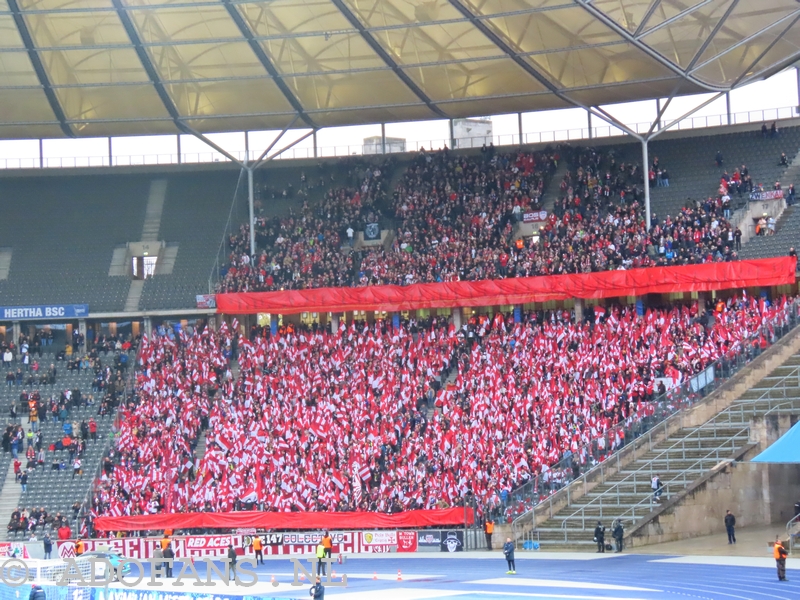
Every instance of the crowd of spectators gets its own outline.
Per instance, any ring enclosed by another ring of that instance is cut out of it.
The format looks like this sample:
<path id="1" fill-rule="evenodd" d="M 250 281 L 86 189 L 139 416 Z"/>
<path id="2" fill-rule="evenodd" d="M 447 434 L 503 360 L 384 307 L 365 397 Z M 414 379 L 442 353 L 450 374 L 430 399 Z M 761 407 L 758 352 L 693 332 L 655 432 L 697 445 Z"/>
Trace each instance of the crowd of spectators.
<path id="1" fill-rule="evenodd" d="M 457 505 L 469 497 L 490 510 L 517 486 L 544 474 L 569 452 L 585 465 L 599 455 L 588 450 L 600 446 L 600 459 L 619 445 L 622 426 L 652 414 L 654 394 L 701 371 L 712 361 L 770 343 L 775 327 L 787 321 L 790 304 L 784 299 L 774 303 L 744 298 L 722 302 L 707 312 L 696 304 L 638 313 L 631 307 L 609 307 L 578 323 L 568 311 L 530 313 L 516 323 L 511 314 L 471 319 L 460 330 L 443 317 L 393 326 L 387 322 L 342 324 L 336 332 L 300 327 L 291 332 L 234 340 L 229 330 L 184 333 L 175 341 L 160 337 L 145 343 L 137 389 L 138 400 L 126 408 L 116 448 L 105 464 L 94 505 L 97 514 L 116 515 L 195 510 L 222 511 L 257 507 L 277 511 L 338 511 L 359 509 L 386 512 Z M 233 379 L 227 358 L 231 344 L 238 344 L 240 375 Z M 194 444 L 207 426 L 207 451 L 200 461 L 194 455 Z M 453 384 L 442 383 L 457 365 L 457 375 Z"/>
<path id="2" fill-rule="evenodd" d="M 373 246 L 355 254 L 341 250 L 357 231 L 382 216 L 375 199 L 388 196 L 378 168 L 358 172 L 362 185 L 330 190 L 321 204 L 313 206 L 304 201 L 301 211 L 286 218 L 257 219 L 258 255 L 250 258 L 248 225 L 231 238 L 230 265 L 219 287 L 219 291 L 245 291 L 472 280 L 573 273 L 737 260 L 742 234 L 728 222 L 731 192 L 744 193 L 753 186 L 746 165 L 722 176 L 718 197 L 689 201 L 677 215 L 654 216 L 646 223 L 643 204 L 645 173 L 637 162 L 618 162 L 614 150 L 561 146 L 535 152 L 497 152 L 491 147 L 472 157 L 447 151 L 418 153 L 397 183 L 385 211 L 395 231 L 391 247 Z M 570 168 L 558 185 L 557 199 L 540 230 L 525 238 L 515 233 L 514 225 L 526 213 L 542 209 L 542 195 L 559 163 L 565 160 Z M 670 175 L 656 156 L 646 170 L 649 184 L 668 186 Z"/>
<path id="3" fill-rule="evenodd" d="M 391 167 L 391 161 L 372 163 L 357 161 L 350 165 L 347 180 L 327 191 L 320 202 L 312 205 L 306 199 L 298 212 L 291 210 L 287 217 L 266 217 L 261 215 L 256 218 L 256 241 L 259 249 L 255 257 L 250 257 L 250 234 L 248 225 L 242 225 L 238 233 L 229 237 L 230 251 L 229 262 L 217 289 L 225 292 L 347 286 L 353 285 L 354 263 L 351 253 L 342 251 L 342 245 L 353 245 L 355 233 L 363 230 L 366 223 L 380 223 L 381 215 L 380 205 L 385 201 L 387 180 L 386 173 Z M 343 163 L 342 170 L 349 164 Z"/>
<path id="4" fill-rule="evenodd" d="M 17 370 L 23 377 L 15 377 L 14 384 L 20 386 L 19 400 L 10 402 L 8 410 L 9 421 L 2 435 L 2 450 L 11 454 L 15 479 L 25 493 L 30 475 L 39 468 L 72 472 L 72 478 L 83 476 L 84 454 L 88 444 L 98 441 L 98 424 L 94 417 L 78 421 L 73 416 L 73 410 L 80 407 L 97 407 L 98 416 L 110 414 L 117 405 L 125 390 L 124 380 L 129 350 L 135 345 L 135 340 L 104 336 L 89 346 L 89 351 L 81 358 L 76 350 L 84 341 L 76 336 L 65 345 L 65 365 L 57 360 L 46 369 L 40 369 L 36 359 L 29 363 L 22 361 L 30 343 L 27 336 L 22 335 L 17 346 L 9 345 L 3 351 L 19 349 L 18 362 L 24 365 Z M 7 528 L 9 532 L 34 536 L 38 527 L 57 530 L 64 526 L 69 527 L 67 517 L 49 515 L 43 507 L 15 511 Z M 69 370 L 87 371 L 93 374 L 91 394 L 79 387 L 59 389 L 59 370 L 65 367 Z M 49 422 L 57 423 L 57 429 L 44 429 L 42 425 Z M 75 354 L 66 351 L 73 348 L 73 343 L 77 344 Z M 112 356 L 102 356 L 101 352 L 113 352 Z"/>
<path id="5" fill-rule="evenodd" d="M 395 239 L 389 252 L 379 247 L 367 253 L 361 263 L 358 285 L 387 284 L 402 285 L 421 282 L 492 279 L 511 275 L 508 263 L 514 223 L 522 219 L 524 212 L 539 211 L 545 186 L 561 161 L 560 148 L 536 152 L 497 153 L 492 149 L 486 149 L 478 156 L 457 155 L 449 152 L 422 152 L 414 159 L 395 189 L 392 210 L 396 225 Z"/>

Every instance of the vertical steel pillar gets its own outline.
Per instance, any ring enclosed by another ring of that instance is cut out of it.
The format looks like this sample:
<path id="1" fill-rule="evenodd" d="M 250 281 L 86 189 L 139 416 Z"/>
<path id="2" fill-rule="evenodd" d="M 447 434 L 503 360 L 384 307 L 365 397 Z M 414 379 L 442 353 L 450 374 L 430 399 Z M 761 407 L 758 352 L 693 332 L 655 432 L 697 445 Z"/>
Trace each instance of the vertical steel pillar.
<path id="1" fill-rule="evenodd" d="M 318 158 L 317 130 L 314 130 L 313 135 L 313 154 L 314 158 Z"/>
<path id="2" fill-rule="evenodd" d="M 456 145 L 455 146 L 454 127 L 454 123 L 453 119 L 449 120 L 450 143 L 450 149 L 455 149 Z"/>
<path id="3" fill-rule="evenodd" d="M 588 139 L 593 139 L 593 132 L 592 115 L 591 111 L 587 110 L 588 135 Z"/>
<path id="4" fill-rule="evenodd" d="M 177 153 L 177 162 L 178 164 L 182 164 L 182 160 L 181 141 L 181 137 L 179 133 L 176 137 L 177 139 L 177 147 L 176 145 Z"/>
<path id="5" fill-rule="evenodd" d="M 112 142 L 112 138 L 110 135 L 108 138 L 108 152 L 109 166 L 113 166 L 113 159 Z"/>
<path id="6" fill-rule="evenodd" d="M 518 128 L 519 140 L 519 144 L 522 145 L 524 144 L 523 125 L 522 113 L 520 111 L 518 114 Z"/>
<path id="7" fill-rule="evenodd" d="M 661 112 L 661 105 L 660 98 L 656 98 L 656 115 L 657 119 L 656 126 L 656 130 L 660 130 L 661 126 L 661 117 L 659 116 Z"/>
<path id="8" fill-rule="evenodd" d="M 256 246 L 254 214 L 254 193 L 253 170 L 251 166 L 246 167 L 248 180 L 248 198 L 249 212 L 250 234 L 250 251 L 251 257 L 254 257 L 256 253 Z"/>
<path id="9" fill-rule="evenodd" d="M 727 118 L 727 125 L 731 125 L 732 123 L 732 116 L 731 105 L 730 92 L 726 92 L 725 96 L 726 100 Z"/>
<path id="10" fill-rule="evenodd" d="M 43 147 L 43 139 L 39 138 L 39 160 L 40 168 L 44 168 Z"/>
<path id="11" fill-rule="evenodd" d="M 649 170 L 648 141 L 645 137 L 642 141 L 643 170 L 644 180 L 645 206 L 646 212 L 646 226 L 648 230 L 650 229 L 651 216 L 650 193 Z"/>
<path id="12" fill-rule="evenodd" d="M 382 150 L 382 154 L 386 154 L 387 150 L 386 149 L 386 138 L 385 123 L 381 123 L 381 136 Z"/>

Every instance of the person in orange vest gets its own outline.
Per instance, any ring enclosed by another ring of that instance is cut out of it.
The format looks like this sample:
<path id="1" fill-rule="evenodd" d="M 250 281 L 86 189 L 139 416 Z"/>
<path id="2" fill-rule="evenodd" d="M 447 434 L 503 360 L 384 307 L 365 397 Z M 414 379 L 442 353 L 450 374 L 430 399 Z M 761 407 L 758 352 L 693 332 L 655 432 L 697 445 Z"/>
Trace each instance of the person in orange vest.
<path id="1" fill-rule="evenodd" d="M 331 557 L 332 549 L 332 538 L 327 530 L 325 531 L 323 536 L 321 542 L 324 548 L 324 557 L 329 558 Z"/>
<path id="2" fill-rule="evenodd" d="M 787 581 L 785 574 L 787 552 L 782 543 L 779 536 L 777 536 L 774 545 L 774 557 L 776 561 L 778 580 L 781 581 Z"/>
<path id="3" fill-rule="evenodd" d="M 159 542 L 162 550 L 162 553 L 169 546 L 170 542 L 169 536 L 165 533 L 163 537 Z"/>
<path id="4" fill-rule="evenodd" d="M 260 564 L 264 564 L 263 555 L 263 544 L 260 536 L 257 535 L 253 537 L 252 545 L 255 555 L 256 560 L 256 564 L 259 564 L 259 558 L 260 560 Z"/>
<path id="5" fill-rule="evenodd" d="M 81 538 L 78 538 L 75 544 L 75 553 L 78 557 L 84 554 L 85 550 L 85 545 Z"/>
<path id="6" fill-rule="evenodd" d="M 487 550 L 492 551 L 492 537 L 494 526 L 494 522 L 491 517 L 487 517 L 484 526 L 484 530 L 486 538 Z"/>

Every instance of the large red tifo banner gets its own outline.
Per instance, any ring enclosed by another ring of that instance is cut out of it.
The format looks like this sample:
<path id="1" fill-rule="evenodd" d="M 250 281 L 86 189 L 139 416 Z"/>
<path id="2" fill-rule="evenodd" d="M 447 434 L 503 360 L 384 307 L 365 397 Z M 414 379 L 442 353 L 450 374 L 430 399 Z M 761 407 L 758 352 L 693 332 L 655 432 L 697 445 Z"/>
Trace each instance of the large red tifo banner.
<path id="1" fill-rule="evenodd" d="M 354 531 L 331 532 L 333 554 L 417 552 L 417 531 L 385 531 L 358 532 Z M 176 558 L 226 557 L 230 545 L 240 555 L 249 556 L 254 554 L 252 543 L 255 536 L 236 534 L 232 535 L 176 536 L 170 539 Z M 260 534 L 264 555 L 303 555 L 314 554 L 322 538 L 322 532 L 278 532 Z M 152 558 L 154 551 L 159 544 L 160 538 L 113 538 L 85 540 L 86 551 L 111 550 L 123 556 L 140 560 Z M 75 541 L 58 541 L 58 554 L 61 559 L 75 557 Z"/>
<path id="2" fill-rule="evenodd" d="M 280 530 L 389 529 L 436 527 L 470 524 L 474 522 L 473 510 L 461 508 L 435 510 L 416 510 L 393 514 L 365 512 L 288 512 L 284 513 L 248 511 L 224 513 L 184 513 L 113 517 L 97 517 L 94 522 L 94 528 L 98 531 L 123 531 L 209 528 L 222 529 L 250 528 Z"/>
<path id="3" fill-rule="evenodd" d="M 431 308 L 508 305 L 571 299 L 608 298 L 649 294 L 706 291 L 791 284 L 795 282 L 796 257 L 776 258 L 670 267 L 660 267 L 592 273 L 492 280 L 421 284 L 405 286 L 378 286 L 354 288 L 325 288 L 271 292 L 217 294 L 217 312 L 229 314 L 251 314 L 255 313 L 292 314 L 304 312 L 346 312 L 356 310 L 398 311 Z"/>

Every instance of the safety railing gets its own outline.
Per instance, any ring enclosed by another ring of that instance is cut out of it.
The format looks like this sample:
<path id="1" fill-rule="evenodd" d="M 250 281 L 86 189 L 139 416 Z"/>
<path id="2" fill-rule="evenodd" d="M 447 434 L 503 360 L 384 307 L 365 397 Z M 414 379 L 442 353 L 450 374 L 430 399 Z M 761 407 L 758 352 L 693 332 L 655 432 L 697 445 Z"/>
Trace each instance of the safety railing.
<path id="1" fill-rule="evenodd" d="M 445 138 L 417 140 L 405 140 L 399 143 L 387 139 L 386 154 L 442 149 L 446 146 L 452 148 L 480 148 L 484 143 L 499 146 L 511 146 L 552 143 L 603 138 L 625 135 L 622 130 L 611 125 L 589 126 L 587 121 L 587 126 L 546 131 L 524 131 L 520 133 L 451 139 Z M 72 168 L 212 163 L 230 162 L 230 158 L 218 152 L 209 150 L 202 152 L 160 152 L 124 155 L 114 154 L 56 157 L 50 156 L 35 156 L 0 158 L 0 169 Z M 797 117 L 795 106 L 778 108 L 691 117 L 681 120 L 673 126 L 673 130 L 703 129 L 731 125 L 780 121 Z M 275 157 L 280 160 L 291 160 L 378 154 L 384 149 L 372 143 L 328 146 L 300 146 L 291 148 Z M 249 152 L 233 150 L 229 153 L 238 160 L 255 160 L 261 151 L 253 150 Z M 649 122 L 625 124 L 632 130 L 641 134 L 647 133 L 653 124 Z M 666 127 L 670 121 L 663 118 L 658 127 Z"/>
<path id="2" fill-rule="evenodd" d="M 708 462 L 713 455 L 718 464 L 720 460 L 719 452 L 723 448 L 717 447 L 702 458 L 696 460 L 689 467 L 682 467 L 678 474 L 664 484 L 661 494 L 666 492 L 667 498 L 686 489 L 688 484 L 694 481 L 696 477 L 687 478 L 687 473 L 691 473 L 697 470 L 708 471 L 702 465 Z M 613 516 L 629 519 L 635 521 L 642 516 L 651 513 L 656 504 L 656 495 L 655 491 L 645 498 L 621 513 L 617 513 Z M 586 509 L 596 500 L 602 497 L 605 493 L 599 496 L 586 505 L 582 506 L 580 510 L 566 517 L 562 522 L 562 527 L 565 531 L 565 541 L 567 534 L 567 523 L 576 517 L 579 511 L 581 515 L 581 528 L 585 530 Z M 766 417 L 774 411 L 795 404 L 790 402 L 783 402 L 763 413 Z M 749 424 L 734 433 L 730 438 L 732 442 L 737 437 L 749 433 Z M 593 507 L 599 509 L 599 518 L 602 518 L 602 503 Z M 640 470 L 649 468 L 652 474 L 652 460 L 648 465 L 644 465 Z M 733 442 L 731 448 L 733 452 L 736 448 Z M 614 486 L 619 488 L 619 482 Z M 596 515 L 589 517 L 594 519 Z M 676 490 L 672 492 L 671 487 Z M 636 512 L 640 513 L 638 518 Z"/>
<path id="3" fill-rule="evenodd" d="M 747 343 L 739 353 L 714 362 L 714 379 L 701 389 L 693 389 L 694 377 L 654 400 L 658 408 L 651 417 L 642 419 L 623 429 L 625 433 L 622 445 L 609 456 L 582 473 L 572 471 L 572 454 L 566 456 L 550 469 L 556 478 L 544 483 L 545 489 L 539 489 L 541 477 L 537 476 L 513 491 L 501 508 L 508 508 L 519 502 L 531 502 L 531 507 L 511 521 L 516 541 L 536 529 L 536 517 L 544 512 L 551 519 L 554 514 L 554 504 L 565 498 L 567 507 L 571 501 L 572 486 L 583 479 L 584 493 L 588 487 L 589 479 L 599 475 L 600 483 L 605 483 L 607 471 L 619 472 L 622 453 L 628 451 L 630 443 L 647 444 L 649 451 L 654 448 L 654 439 L 666 438 L 675 419 L 680 417 L 680 412 L 690 407 L 726 382 L 761 353 L 752 343 Z M 798 325 L 798 303 L 796 299 L 787 310 L 788 320 L 781 325 L 773 326 L 774 336 L 770 337 L 769 329 L 765 326 L 762 332 L 773 345 Z M 800 367 L 796 376 L 800 377 Z M 757 333 L 750 341 L 758 337 Z M 647 440 L 641 441 L 645 435 Z"/>
<path id="4" fill-rule="evenodd" d="M 787 523 L 786 527 L 787 537 L 788 535 L 789 554 L 793 554 L 793 550 L 795 543 L 795 538 L 800 536 L 800 512 Z"/>

